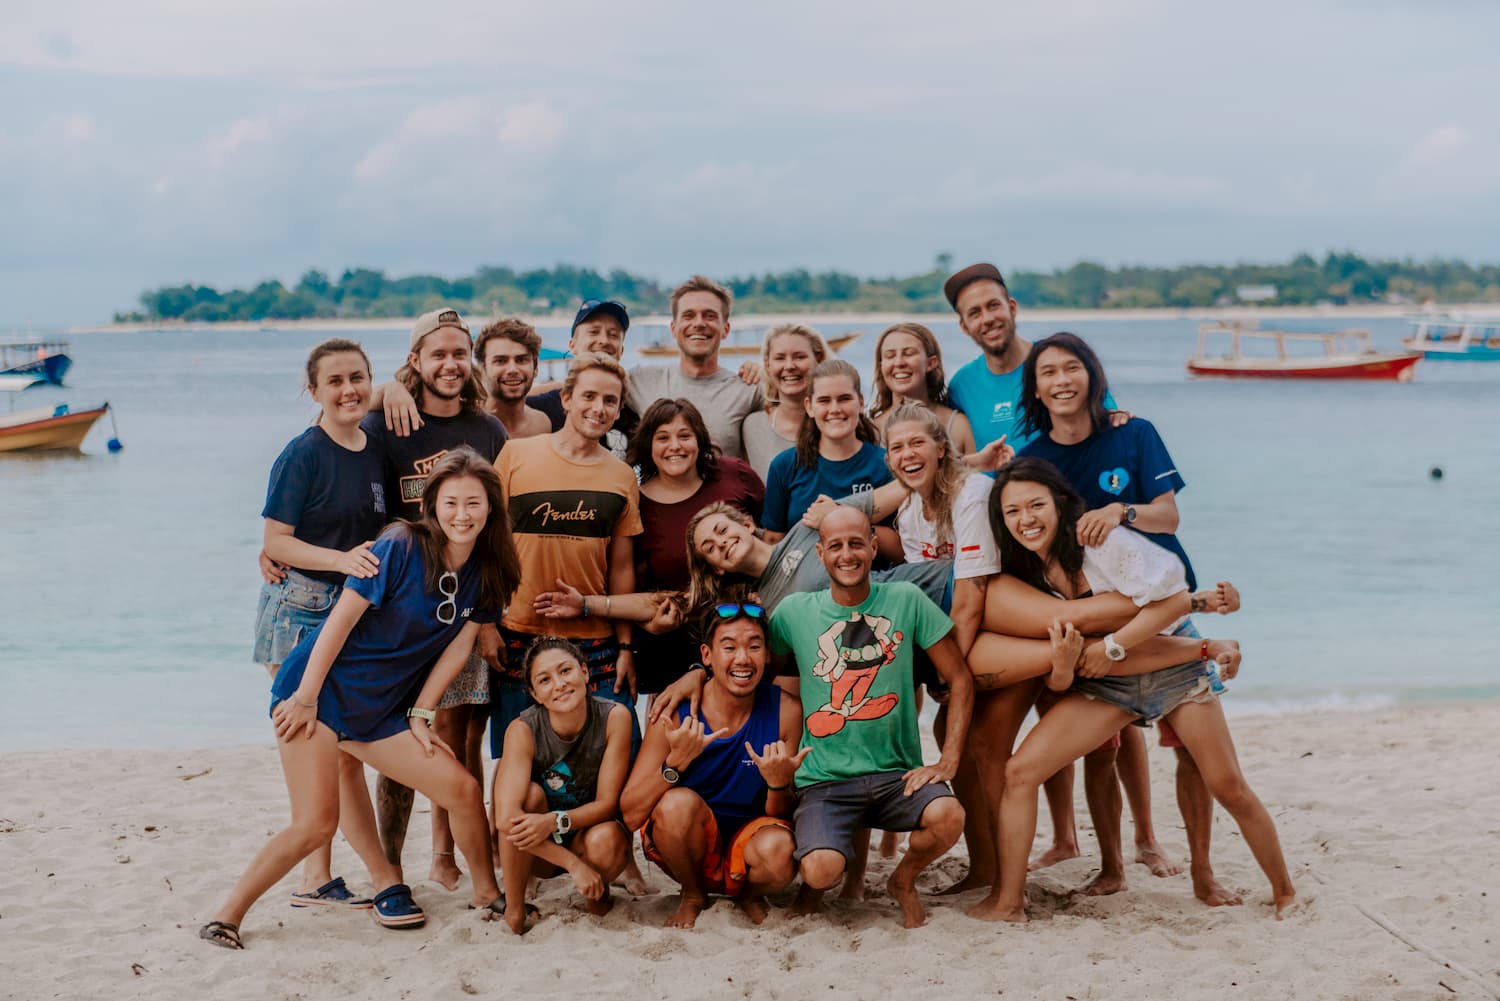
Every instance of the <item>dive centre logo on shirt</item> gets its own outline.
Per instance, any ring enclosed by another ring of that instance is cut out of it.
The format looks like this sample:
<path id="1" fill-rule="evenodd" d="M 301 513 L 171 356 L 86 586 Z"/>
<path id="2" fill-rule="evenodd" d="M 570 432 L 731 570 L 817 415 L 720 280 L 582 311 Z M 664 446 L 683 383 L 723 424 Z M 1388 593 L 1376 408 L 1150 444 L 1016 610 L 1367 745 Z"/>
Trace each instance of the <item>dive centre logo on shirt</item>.
<path id="1" fill-rule="evenodd" d="M 1131 482 L 1131 477 L 1125 469 L 1117 467 L 1100 473 L 1098 480 L 1100 488 L 1117 497 Z"/>

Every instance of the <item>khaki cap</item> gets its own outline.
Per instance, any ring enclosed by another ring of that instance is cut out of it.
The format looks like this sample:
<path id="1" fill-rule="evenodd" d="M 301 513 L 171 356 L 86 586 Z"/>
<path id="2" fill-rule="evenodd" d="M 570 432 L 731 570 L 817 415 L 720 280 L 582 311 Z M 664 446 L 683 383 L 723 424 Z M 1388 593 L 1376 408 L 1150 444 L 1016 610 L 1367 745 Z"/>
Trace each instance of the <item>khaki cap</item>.
<path id="1" fill-rule="evenodd" d="M 457 311 L 446 307 L 422 314 L 415 321 L 412 328 L 410 343 L 410 351 L 416 351 L 423 337 L 441 328 L 448 327 L 459 330 L 468 335 L 473 336 Z"/>

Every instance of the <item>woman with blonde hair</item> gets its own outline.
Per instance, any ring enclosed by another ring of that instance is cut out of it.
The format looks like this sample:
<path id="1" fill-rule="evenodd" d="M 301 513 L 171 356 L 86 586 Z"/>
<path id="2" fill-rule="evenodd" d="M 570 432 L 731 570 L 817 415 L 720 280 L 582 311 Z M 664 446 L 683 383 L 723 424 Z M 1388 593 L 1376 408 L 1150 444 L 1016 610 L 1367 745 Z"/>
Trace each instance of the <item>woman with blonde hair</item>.
<path id="1" fill-rule="evenodd" d="M 807 419 L 804 401 L 810 389 L 812 370 L 831 356 L 831 352 L 821 335 L 811 327 L 794 322 L 774 326 L 767 332 L 762 350 L 764 410 L 749 415 L 742 425 L 742 435 L 747 459 L 754 470 L 764 480 L 776 455 L 795 445 L 802 426 Z"/>
<path id="2" fill-rule="evenodd" d="M 923 324 L 904 322 L 890 326 L 880 334 L 875 350 L 874 402 L 870 412 L 884 435 L 888 429 L 892 413 L 904 403 L 920 404 L 932 410 L 961 456 L 976 452 L 976 443 L 968 418 L 952 406 L 948 396 L 939 343 L 931 330 Z"/>

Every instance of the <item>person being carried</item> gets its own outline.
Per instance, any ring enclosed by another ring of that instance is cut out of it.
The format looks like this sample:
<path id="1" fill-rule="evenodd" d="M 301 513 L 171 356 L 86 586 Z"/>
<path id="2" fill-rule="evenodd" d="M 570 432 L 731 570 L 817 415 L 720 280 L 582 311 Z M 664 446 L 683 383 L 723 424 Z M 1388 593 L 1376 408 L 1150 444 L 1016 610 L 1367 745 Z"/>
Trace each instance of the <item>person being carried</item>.
<path id="1" fill-rule="evenodd" d="M 768 657 L 765 612 L 761 604 L 747 601 L 719 604 L 705 612 L 701 627 L 701 657 L 710 674 L 696 712 L 685 702 L 650 727 L 620 802 L 626 825 L 639 829 L 645 854 L 682 887 L 679 907 L 665 922 L 668 927 L 692 928 L 710 893 L 729 895 L 755 925 L 768 915 L 767 895 L 787 887 L 795 877 L 794 844 L 789 818 L 793 808 L 793 774 L 810 752 L 797 750 L 802 729 L 798 698 L 763 679 Z"/>
<path id="2" fill-rule="evenodd" d="M 505 922 L 517 935 L 525 932 L 530 914 L 524 899 L 528 877 L 551 877 L 567 871 L 591 914 L 604 915 L 612 906 L 609 883 L 623 872 L 630 844 L 629 834 L 617 819 L 621 791 L 628 773 L 632 724 L 627 707 L 589 694 L 589 678 L 582 653 L 573 643 L 554 637 L 541 637 L 526 651 L 523 668 L 527 691 L 536 702 L 505 728 L 503 753 L 494 770 L 492 814 L 506 890 Z"/>

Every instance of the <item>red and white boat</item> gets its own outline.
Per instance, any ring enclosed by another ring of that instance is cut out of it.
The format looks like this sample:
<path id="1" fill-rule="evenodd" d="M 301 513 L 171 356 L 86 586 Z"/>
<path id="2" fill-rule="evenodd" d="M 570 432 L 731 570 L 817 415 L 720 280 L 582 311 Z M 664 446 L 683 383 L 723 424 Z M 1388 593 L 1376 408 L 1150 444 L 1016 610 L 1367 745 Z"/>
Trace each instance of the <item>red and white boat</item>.
<path id="1" fill-rule="evenodd" d="M 1263 330 L 1251 322 L 1209 323 L 1200 327 L 1197 351 L 1187 362 L 1187 370 L 1192 375 L 1204 377 L 1249 378 L 1348 379 L 1410 382 L 1423 355 L 1415 351 L 1384 352 L 1375 350 L 1369 331 L 1355 329 L 1326 332 Z M 1228 353 L 1210 354 L 1211 346 L 1226 347 Z"/>

